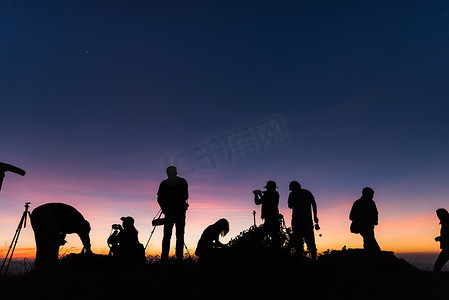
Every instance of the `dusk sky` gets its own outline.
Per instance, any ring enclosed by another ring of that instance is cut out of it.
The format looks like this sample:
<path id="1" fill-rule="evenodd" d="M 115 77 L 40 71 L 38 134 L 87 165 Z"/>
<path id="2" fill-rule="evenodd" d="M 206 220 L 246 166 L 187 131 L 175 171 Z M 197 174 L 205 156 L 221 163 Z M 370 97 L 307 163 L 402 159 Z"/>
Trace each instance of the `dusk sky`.
<path id="1" fill-rule="evenodd" d="M 114 223 L 119 223 L 122 216 L 134 216 L 141 243 L 145 244 L 151 231 L 151 220 L 159 209 L 156 200 L 157 186 L 166 177 L 165 168 L 173 163 L 189 184 L 190 206 L 187 212 L 186 243 L 192 254 L 203 229 L 221 218 L 229 219 L 231 230 L 223 241 L 228 241 L 253 224 L 252 211 L 256 211 L 257 225 L 261 224 L 260 207 L 254 204 L 252 190 L 262 189 L 268 180 L 276 181 L 280 195 L 280 208 L 289 226 L 291 217 L 287 204 L 289 181 L 296 180 L 313 193 L 317 201 L 322 237 L 317 237 L 318 250 L 362 247 L 362 237 L 349 233 L 349 210 L 365 186 L 373 187 L 379 214 L 379 224 L 375 231 L 381 249 L 398 252 L 438 252 L 439 244 L 434 241 L 440 228 L 434 211 L 440 207 L 449 208 L 449 2 L 443 1 L 248 1 L 0 1 L 0 160 L 27 170 L 25 177 L 7 172 L 0 195 L 0 257 L 7 250 L 19 222 L 25 202 L 31 202 L 31 209 L 48 202 L 63 202 L 76 207 L 90 223 L 93 252 L 104 254 L 108 250 L 106 240 Z M 16 255 L 34 256 L 34 236 L 30 225 L 21 234 Z M 157 228 L 148 252 L 159 254 L 163 228 Z M 70 236 L 62 251 L 75 251 L 83 246 L 77 236 Z"/>

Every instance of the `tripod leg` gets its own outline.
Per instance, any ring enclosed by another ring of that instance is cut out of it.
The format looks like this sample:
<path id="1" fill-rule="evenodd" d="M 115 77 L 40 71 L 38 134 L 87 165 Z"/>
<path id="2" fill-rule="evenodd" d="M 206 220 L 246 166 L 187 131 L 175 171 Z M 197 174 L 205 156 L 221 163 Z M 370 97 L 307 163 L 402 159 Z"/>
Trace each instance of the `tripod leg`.
<path id="1" fill-rule="evenodd" d="M 154 226 L 152 231 L 151 232 L 150 236 L 145 246 L 144 250 L 146 250 L 153 234 L 156 228 L 156 226 Z M 160 218 L 162 214 L 162 210 L 161 208 L 153 219 L 153 221 Z"/>
<path id="2" fill-rule="evenodd" d="M 10 246 L 5 257 L 1 267 L 0 270 L 0 274 L 3 270 L 6 264 L 6 267 L 5 274 L 8 270 L 9 266 L 18 238 L 18 236 L 20 232 L 20 228 L 18 228 L 14 236 Z"/>
<path id="3" fill-rule="evenodd" d="M 151 239 L 156 228 L 156 226 L 154 226 L 149 238 L 145 246 L 144 250 L 146 250 Z"/>
<path id="4" fill-rule="evenodd" d="M 26 215 L 26 210 L 23 214 L 18 226 L 10 246 L 0 269 L 0 273 L 2 272 L 6 262 L 7 262 L 6 266 L 5 273 L 7 273 L 13 254 L 17 244 L 21 229 L 26 219 L 27 213 Z"/>
<path id="5" fill-rule="evenodd" d="M 186 244 L 184 243 L 185 248 L 187 253 L 189 257 L 191 257 L 188 249 Z"/>

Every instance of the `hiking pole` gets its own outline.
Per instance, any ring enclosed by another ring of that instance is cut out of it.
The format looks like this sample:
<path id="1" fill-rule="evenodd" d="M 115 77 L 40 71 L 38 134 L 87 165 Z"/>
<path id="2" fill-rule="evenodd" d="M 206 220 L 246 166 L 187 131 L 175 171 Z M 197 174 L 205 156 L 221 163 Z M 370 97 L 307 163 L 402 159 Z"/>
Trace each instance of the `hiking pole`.
<path id="1" fill-rule="evenodd" d="M 256 220 L 255 215 L 256 217 L 256 211 L 253 211 L 252 215 L 253 213 L 254 227 L 256 227 Z"/>
<path id="2" fill-rule="evenodd" d="M 7 262 L 6 266 L 5 273 L 6 274 L 9 268 L 10 263 L 15 249 L 17 244 L 18 240 L 22 227 L 26 229 L 26 222 L 27 216 L 30 216 L 30 212 L 28 211 L 30 202 L 26 202 L 25 205 L 25 210 L 23 213 L 17 229 L 14 236 L 10 246 L 4 260 L 0 269 L 0 273 L 2 272 L 6 262 Z"/>

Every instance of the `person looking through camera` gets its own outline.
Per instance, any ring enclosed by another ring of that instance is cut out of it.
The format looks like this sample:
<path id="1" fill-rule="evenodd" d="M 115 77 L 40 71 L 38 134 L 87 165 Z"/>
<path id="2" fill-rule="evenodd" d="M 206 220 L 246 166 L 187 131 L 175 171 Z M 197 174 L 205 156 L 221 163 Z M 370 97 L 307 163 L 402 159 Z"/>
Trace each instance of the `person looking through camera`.
<path id="1" fill-rule="evenodd" d="M 264 219 L 263 229 L 265 230 L 265 233 L 271 236 L 273 245 L 276 249 L 280 248 L 280 218 L 278 206 L 279 204 L 279 194 L 276 190 L 276 182 L 272 181 L 268 181 L 265 187 L 267 191 L 253 190 L 255 205 L 262 205 L 261 212 L 261 218 Z"/>
<path id="2" fill-rule="evenodd" d="M 143 245 L 139 243 L 138 236 L 138 232 L 134 225 L 134 219 L 129 216 L 127 217 L 121 217 L 122 225 L 118 224 L 113 224 L 112 228 L 114 231 L 107 240 L 107 242 L 110 247 L 110 253 L 119 260 L 124 261 L 131 263 L 140 263 L 145 261 L 145 257 Z"/>

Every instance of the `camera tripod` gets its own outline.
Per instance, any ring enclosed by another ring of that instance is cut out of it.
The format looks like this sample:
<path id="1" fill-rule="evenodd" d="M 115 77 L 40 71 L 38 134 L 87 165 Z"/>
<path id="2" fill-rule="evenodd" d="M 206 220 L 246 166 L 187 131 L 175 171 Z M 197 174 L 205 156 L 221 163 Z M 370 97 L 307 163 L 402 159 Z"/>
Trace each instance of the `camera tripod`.
<path id="1" fill-rule="evenodd" d="M 162 213 L 162 209 L 160 209 L 156 214 L 152 221 L 153 228 L 151 232 L 148 240 L 145 246 L 144 250 L 146 251 L 147 248 L 152 237 L 157 226 L 164 225 L 164 220 L 165 219 L 161 218 Z M 185 243 L 184 242 L 184 246 L 186 250 L 189 257 L 190 257 L 190 253 Z"/>
<path id="2" fill-rule="evenodd" d="M 17 244 L 18 240 L 22 227 L 26 229 L 26 224 L 27 216 L 31 217 L 30 216 L 30 212 L 28 211 L 30 203 L 31 202 L 26 202 L 25 205 L 25 210 L 23 213 L 20 221 L 14 236 L 10 246 L 0 269 L 0 273 L 2 272 L 4 267 L 6 266 L 5 273 L 6 274 L 9 268 L 10 263 L 15 249 Z"/>

